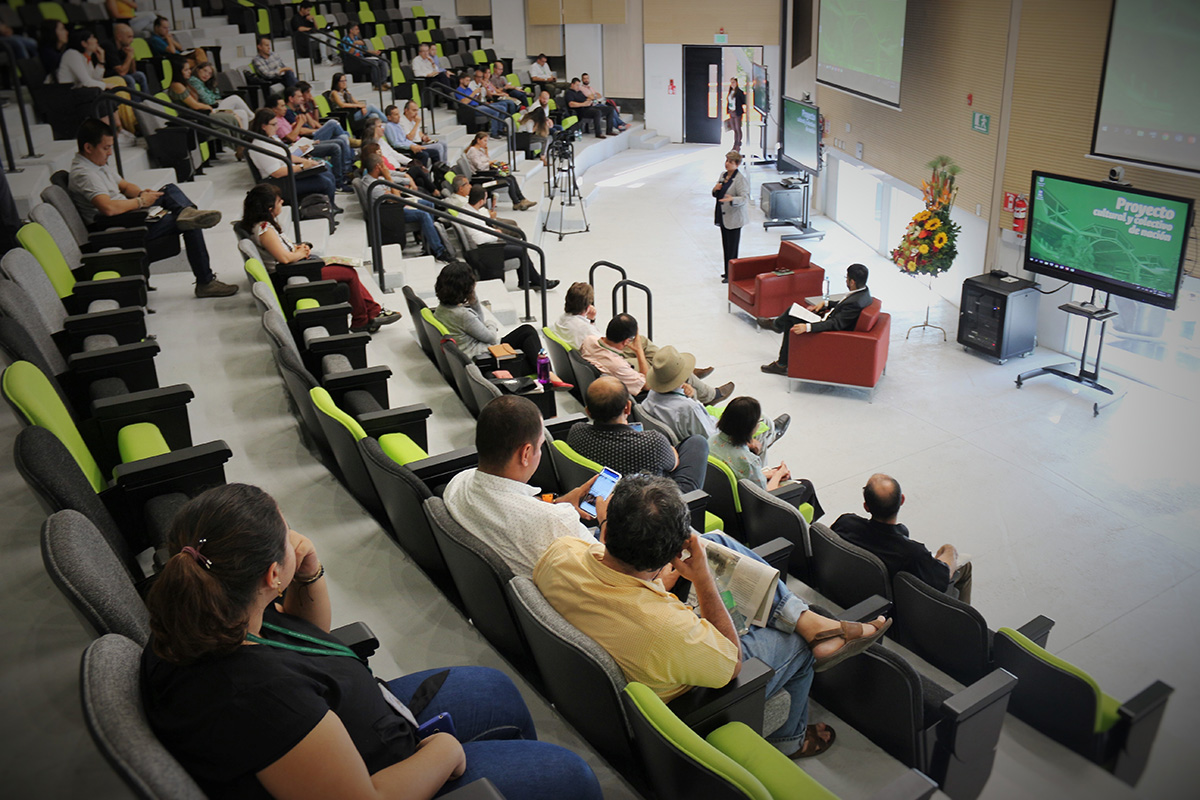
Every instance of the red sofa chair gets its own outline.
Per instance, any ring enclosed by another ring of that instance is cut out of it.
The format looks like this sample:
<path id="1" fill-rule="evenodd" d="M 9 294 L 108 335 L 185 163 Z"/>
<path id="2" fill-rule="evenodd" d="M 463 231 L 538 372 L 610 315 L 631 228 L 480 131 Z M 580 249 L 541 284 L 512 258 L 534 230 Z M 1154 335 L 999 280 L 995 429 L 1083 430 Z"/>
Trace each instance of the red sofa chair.
<path id="1" fill-rule="evenodd" d="M 886 368 L 890 334 L 890 315 L 881 311 L 881 301 L 876 298 L 861 312 L 854 331 L 827 331 L 816 334 L 789 334 L 788 378 L 809 382 L 874 389 Z"/>
<path id="2" fill-rule="evenodd" d="M 820 266 L 810 263 L 810 252 L 793 242 L 783 241 L 777 254 L 734 259 L 729 266 L 728 303 L 739 307 L 754 317 L 776 317 L 788 309 L 794 301 L 804 303 L 804 297 L 822 295 L 825 271 Z M 776 275 L 775 270 L 791 270 L 791 275 Z"/>

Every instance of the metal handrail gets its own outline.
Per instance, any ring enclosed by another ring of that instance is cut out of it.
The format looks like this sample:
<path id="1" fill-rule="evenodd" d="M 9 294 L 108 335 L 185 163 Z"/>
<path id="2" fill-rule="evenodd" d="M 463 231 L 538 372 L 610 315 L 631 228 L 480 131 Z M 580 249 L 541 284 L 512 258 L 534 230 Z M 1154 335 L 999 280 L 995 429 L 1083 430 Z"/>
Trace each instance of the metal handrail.
<path id="1" fill-rule="evenodd" d="M 481 104 L 474 106 L 468 106 L 475 112 L 484 116 L 504 123 L 506 132 L 506 142 L 508 154 L 508 162 L 510 166 L 515 165 L 515 133 L 513 118 Z M 461 98 L 455 93 L 451 92 L 441 85 L 431 82 L 427 82 L 426 87 L 428 91 L 460 104 Z"/>
<path id="2" fill-rule="evenodd" d="M 595 279 L 595 274 L 598 269 L 603 268 L 611 269 L 619 273 L 621 280 L 626 280 L 628 276 L 627 270 L 623 267 L 614 263 L 604 260 L 600 260 L 593 263 L 589 269 L 588 274 L 588 283 L 595 289 L 596 284 Z M 623 302 L 626 308 L 628 307 L 627 289 L 623 297 Z"/>
<path id="3" fill-rule="evenodd" d="M 282 141 L 217 120 L 205 117 L 192 109 L 164 101 L 154 96 L 124 87 L 114 87 L 101 94 L 99 109 L 103 110 L 103 104 L 126 105 L 143 113 L 176 123 L 249 150 L 274 157 L 278 155 L 277 147 L 282 150 L 284 162 L 288 172 L 287 179 L 288 198 L 292 207 L 292 217 L 296 241 L 302 241 L 299 212 L 299 198 L 290 147 Z M 116 157 L 118 174 L 123 172 L 118 139 L 114 131 L 114 153 Z M 141 97 L 160 106 L 171 108 L 177 114 L 173 115 L 164 110 L 150 107 L 147 103 L 134 101 L 133 96 Z M 227 133 L 221 129 L 233 129 L 237 134 Z M 255 144 L 256 139 L 264 144 Z M 198 118 L 204 122 L 194 121 Z"/>
<path id="4" fill-rule="evenodd" d="M 35 152 L 28 120 L 25 108 L 15 47 L 11 42 L 4 38 L 0 38 L 0 44 L 8 53 L 14 89 L 27 145 L 28 154 L 24 158 L 40 158 L 41 154 Z M 10 153 L 10 163 L 12 157 Z"/>
<path id="5" fill-rule="evenodd" d="M 623 279 L 615 284 L 612 291 L 612 303 L 614 311 L 614 316 L 618 313 L 617 299 L 618 291 L 626 292 L 623 306 L 620 313 L 627 313 L 628 306 L 627 289 L 631 287 L 642 290 L 645 294 L 647 306 L 645 332 L 646 338 L 653 341 L 652 292 L 647 286 L 639 282 L 628 279 Z"/>
<path id="6" fill-rule="evenodd" d="M 453 207 L 458 216 L 447 213 L 452 208 L 448 202 L 441 198 L 433 197 L 390 181 L 373 181 L 371 185 L 380 184 L 399 191 L 403 194 L 380 194 L 374 197 L 370 197 L 370 187 L 367 187 L 371 237 L 372 257 L 381 284 L 385 283 L 383 266 L 380 209 L 384 202 L 393 202 L 431 214 L 436 219 L 441 219 L 492 235 L 506 243 L 515 245 L 538 254 L 543 285 L 541 296 L 541 306 L 543 325 L 548 325 L 548 313 L 547 294 L 544 287 L 548 280 L 545 253 L 541 247 L 505 233 L 503 229 L 512 229 L 508 226 L 503 226 L 499 229 L 490 227 L 485 223 L 493 222 L 490 218 L 472 210 Z M 527 261 L 522 259 L 522 281 L 524 285 L 525 313 L 524 322 L 532 319 L 530 294 L 533 290 L 527 267 Z M 419 204 L 412 196 L 431 202 L 432 206 Z"/>

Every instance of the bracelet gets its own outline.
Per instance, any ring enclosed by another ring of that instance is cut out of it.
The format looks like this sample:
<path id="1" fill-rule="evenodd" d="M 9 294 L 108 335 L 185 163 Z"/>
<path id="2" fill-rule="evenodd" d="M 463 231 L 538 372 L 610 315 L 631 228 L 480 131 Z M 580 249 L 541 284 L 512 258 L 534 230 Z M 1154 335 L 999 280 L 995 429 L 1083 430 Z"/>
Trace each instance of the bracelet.
<path id="1" fill-rule="evenodd" d="M 322 564 L 318 572 L 310 578 L 306 579 L 302 579 L 298 575 L 294 576 L 293 581 L 296 583 L 303 585 L 308 585 L 314 583 L 325 575 L 325 566 Z"/>
<path id="2" fill-rule="evenodd" d="M 140 192 L 136 199 L 137 201 L 137 208 L 141 210 L 144 206 L 144 202 Z"/>

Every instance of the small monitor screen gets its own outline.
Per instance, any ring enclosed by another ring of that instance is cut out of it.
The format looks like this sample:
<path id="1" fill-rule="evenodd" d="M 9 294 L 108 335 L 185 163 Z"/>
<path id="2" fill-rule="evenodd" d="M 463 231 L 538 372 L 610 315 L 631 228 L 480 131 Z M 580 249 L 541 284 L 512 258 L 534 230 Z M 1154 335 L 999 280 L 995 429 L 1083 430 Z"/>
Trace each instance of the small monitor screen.
<path id="1" fill-rule="evenodd" d="M 769 101 L 766 68 L 761 65 L 752 63 L 752 97 L 753 106 L 765 115 L 769 112 Z"/>
<path id="2" fill-rule="evenodd" d="M 783 100 L 781 120 L 782 137 L 781 158 L 786 164 L 814 175 L 819 172 L 819 148 L 820 134 L 819 109 L 814 105 L 784 96 Z"/>

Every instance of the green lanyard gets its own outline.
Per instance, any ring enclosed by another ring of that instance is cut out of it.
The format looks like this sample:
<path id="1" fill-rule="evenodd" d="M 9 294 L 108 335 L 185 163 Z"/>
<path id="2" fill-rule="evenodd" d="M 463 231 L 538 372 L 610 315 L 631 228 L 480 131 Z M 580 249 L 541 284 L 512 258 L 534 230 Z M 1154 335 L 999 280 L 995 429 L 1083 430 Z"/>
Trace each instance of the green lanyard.
<path id="1" fill-rule="evenodd" d="M 319 638 L 298 632 L 264 621 L 262 628 L 316 645 L 316 647 L 286 643 L 266 639 L 251 633 L 246 634 L 246 640 L 259 644 L 311 655 L 351 657 L 361 661 L 370 670 L 365 660 L 361 659 L 352 649 L 344 645 L 331 643 Z"/>

